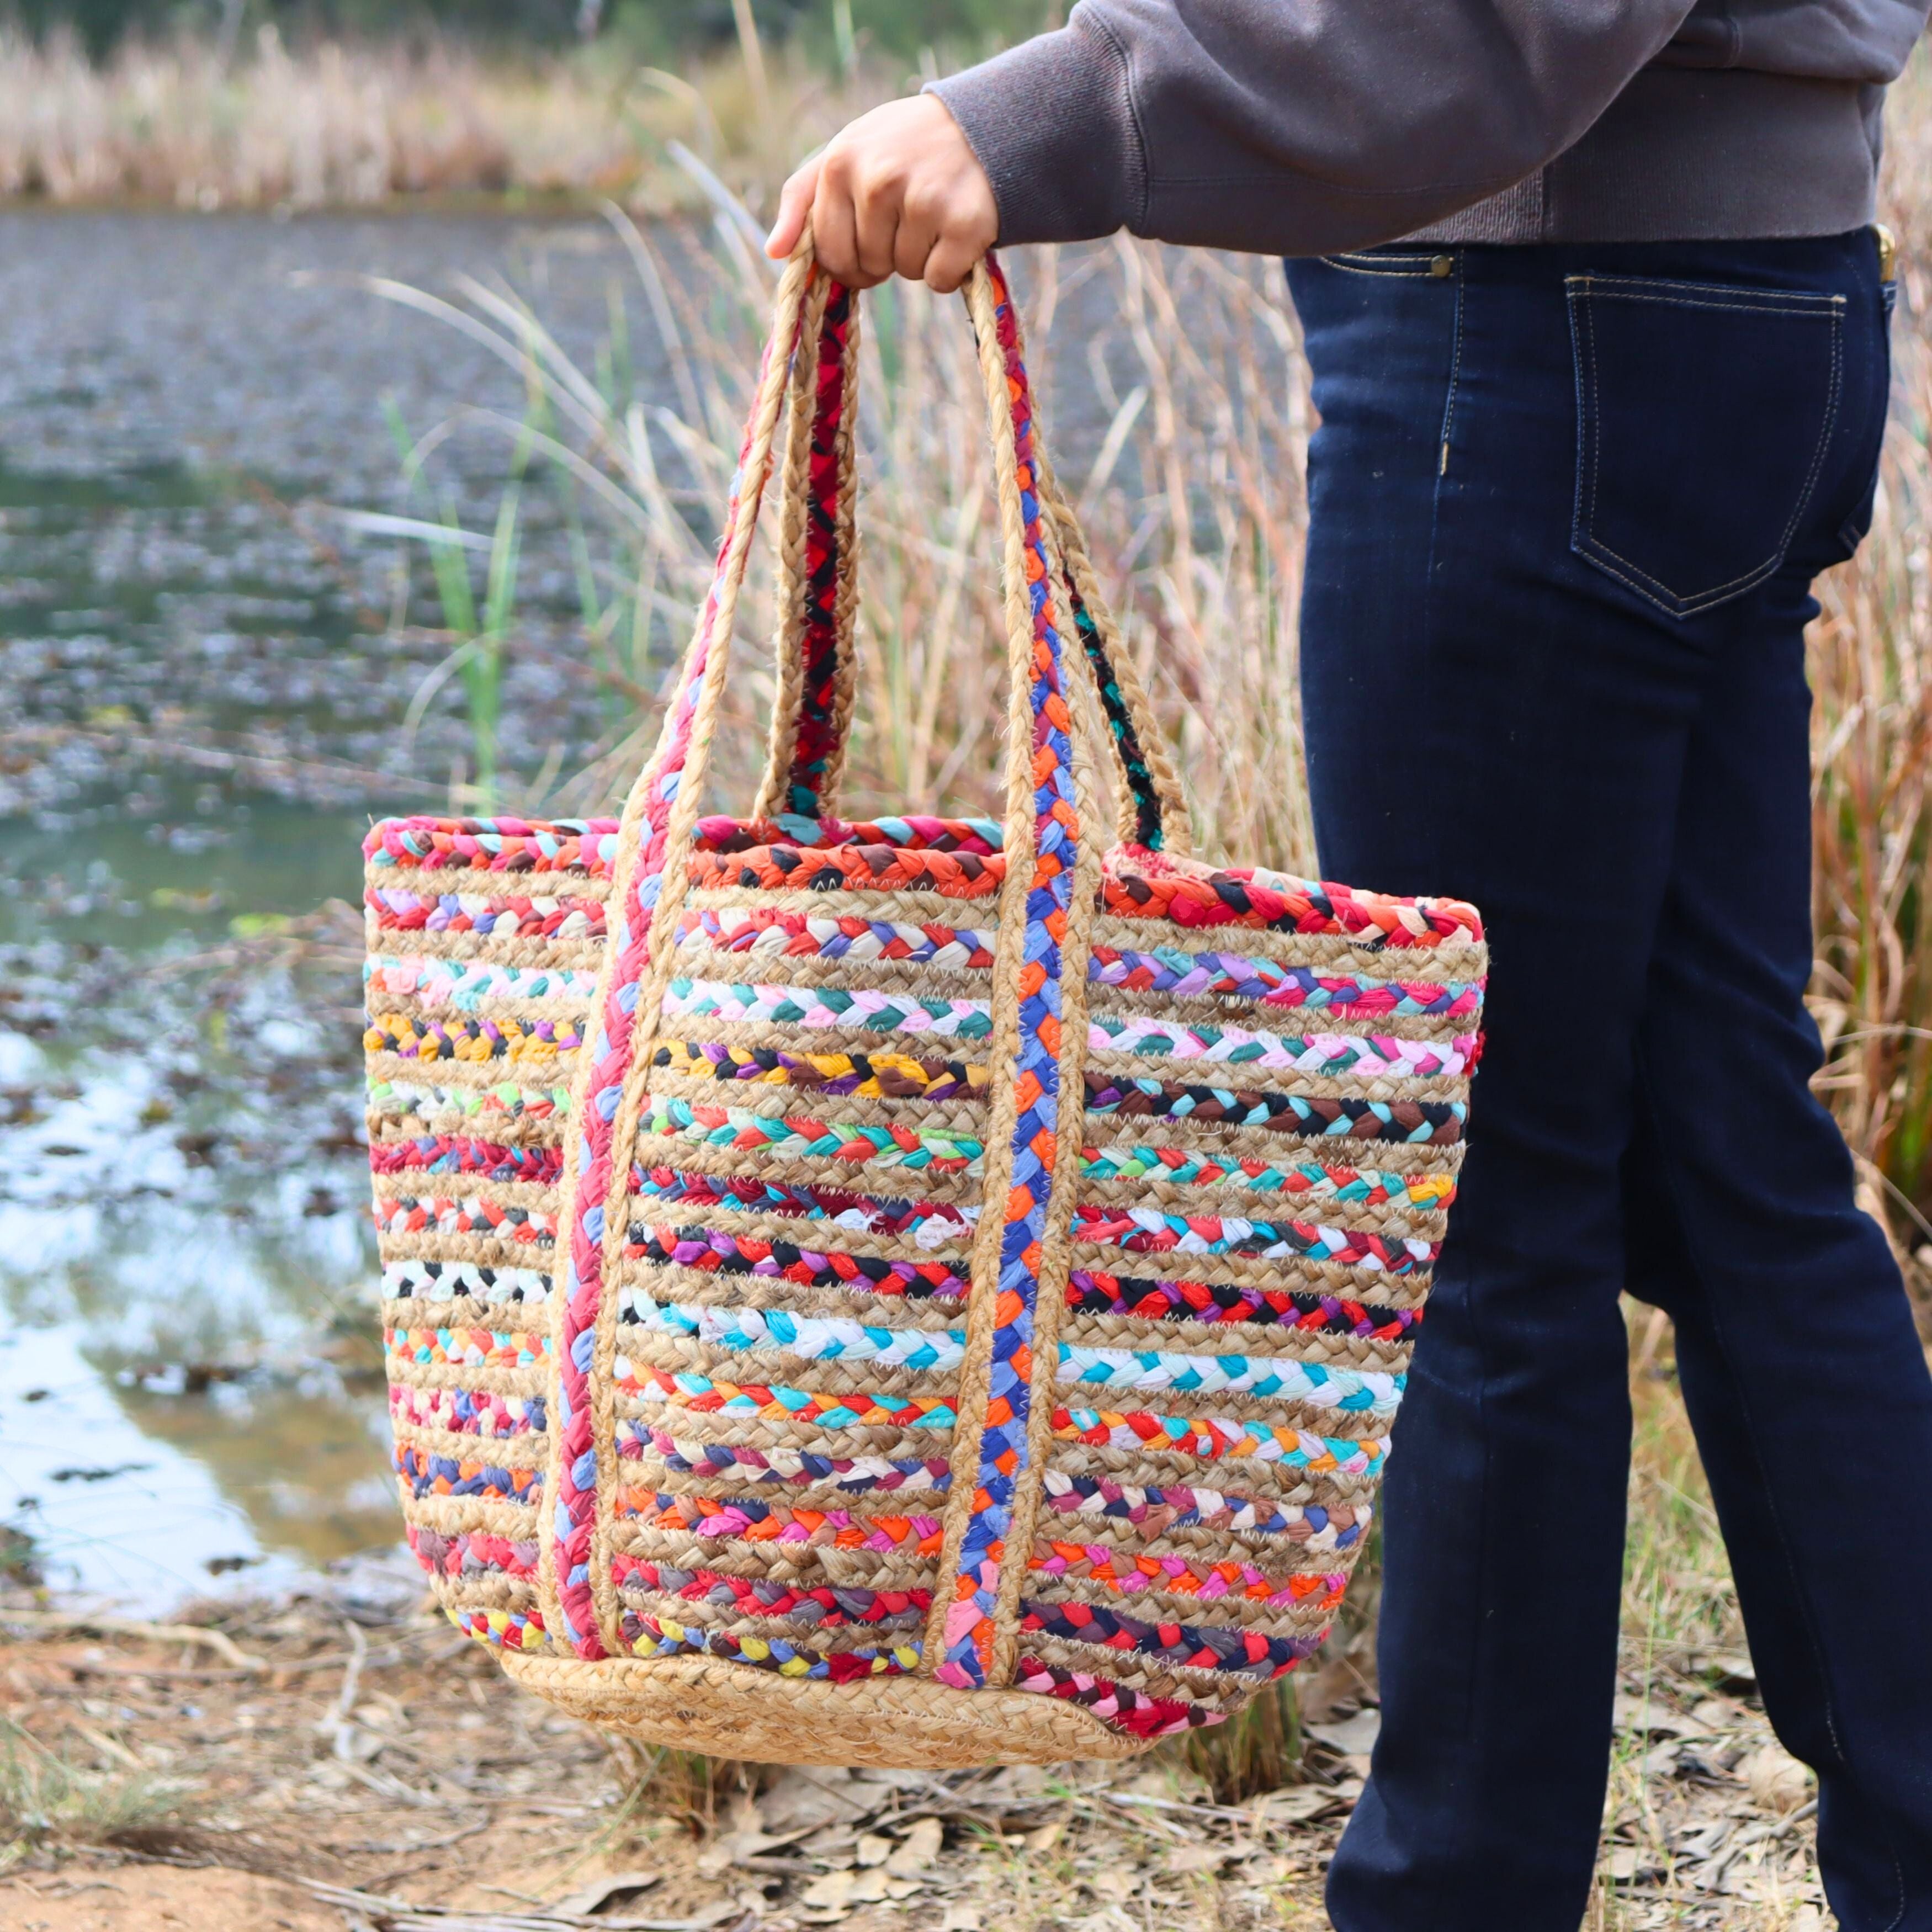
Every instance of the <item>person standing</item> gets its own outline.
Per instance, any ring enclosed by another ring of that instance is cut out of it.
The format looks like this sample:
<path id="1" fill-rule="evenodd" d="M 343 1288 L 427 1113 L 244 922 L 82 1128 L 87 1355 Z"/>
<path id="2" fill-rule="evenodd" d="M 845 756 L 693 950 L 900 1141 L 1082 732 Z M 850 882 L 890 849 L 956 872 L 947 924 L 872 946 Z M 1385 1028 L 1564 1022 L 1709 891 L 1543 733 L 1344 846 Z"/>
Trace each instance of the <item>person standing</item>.
<path id="1" fill-rule="evenodd" d="M 1802 1001 L 1812 963 L 1806 626 L 1815 574 L 1852 554 L 1870 520 L 1888 386 L 1889 244 L 1871 224 L 1883 98 L 1925 22 L 1921 0 L 1082 0 L 1065 27 L 856 121 L 787 183 L 770 248 L 788 253 L 808 213 L 827 269 L 862 286 L 895 273 L 953 289 L 988 244 L 1137 235 L 1284 256 L 1315 382 L 1301 658 L 1307 764 L 1323 874 L 1384 892 L 1455 895 L 1482 908 L 1494 961 L 1474 1136 L 1418 1347 L 1385 1492 L 1381 1739 L 1328 1884 L 1339 1932 L 1574 1932 L 1586 1908 L 1601 1821 L 1614 1689 L 1630 1424 L 1622 1290 L 1666 1309 L 1768 1713 L 1782 1741 L 1819 1774 L 1818 1850 L 1827 1895 L 1845 1932 L 1932 1932 L 1932 1383 L 1884 1234 L 1856 1206 L 1848 1150 L 1808 1085 L 1821 1046 Z"/>

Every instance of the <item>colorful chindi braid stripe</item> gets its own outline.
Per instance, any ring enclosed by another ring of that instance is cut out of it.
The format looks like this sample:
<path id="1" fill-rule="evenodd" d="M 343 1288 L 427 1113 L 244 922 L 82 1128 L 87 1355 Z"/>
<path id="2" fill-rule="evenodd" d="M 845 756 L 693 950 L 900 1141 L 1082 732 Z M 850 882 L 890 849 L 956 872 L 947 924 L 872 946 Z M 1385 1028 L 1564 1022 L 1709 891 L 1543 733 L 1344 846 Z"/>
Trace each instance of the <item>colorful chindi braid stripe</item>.
<path id="1" fill-rule="evenodd" d="M 842 1508 L 815 1510 L 760 1498 L 726 1500 L 626 1490 L 618 1493 L 619 1514 L 638 1530 L 686 1529 L 700 1539 L 776 1544 L 789 1552 L 794 1546 L 826 1547 L 929 1558 L 938 1554 L 943 1537 L 940 1518 L 930 1514 L 902 1514 L 855 1511 Z"/>
<path id="2" fill-rule="evenodd" d="M 664 1015 L 730 1024 L 797 1026 L 814 1030 L 848 1029 L 878 1034 L 904 1032 L 948 1040 L 983 1041 L 992 1032 L 988 1004 L 983 1000 L 922 999 L 877 992 L 778 986 L 734 986 L 724 982 L 673 980 L 663 1000 Z"/>
<path id="3" fill-rule="evenodd" d="M 1236 1322 L 1289 1327 L 1316 1334 L 1336 1334 L 1384 1342 L 1399 1342 L 1422 1317 L 1420 1309 L 1397 1309 L 1364 1304 L 1332 1294 L 1219 1282 L 1138 1279 L 1077 1268 L 1072 1271 L 1068 1292 L 1068 1306 L 1090 1315 L 1130 1316 L 1140 1320 L 1197 1322 L 1204 1324 Z"/>
<path id="4" fill-rule="evenodd" d="M 808 1163 L 827 1159 L 846 1164 L 878 1165 L 915 1173 L 956 1174 L 976 1168 L 984 1152 L 982 1142 L 952 1128 L 885 1126 L 854 1120 L 826 1120 L 812 1116 L 776 1117 L 742 1108 L 694 1105 L 673 1095 L 652 1097 L 651 1111 L 640 1125 L 640 1132 L 675 1139 L 690 1147 L 715 1148 L 765 1160 Z"/>
<path id="5" fill-rule="evenodd" d="M 1055 1468 L 1046 1474 L 1042 1499 L 1045 1507 L 1064 1516 L 1084 1514 L 1133 1525 L 1149 1540 L 1180 1528 L 1210 1527 L 1247 1536 L 1279 1534 L 1311 1555 L 1352 1549 L 1365 1532 L 1371 1515 L 1367 1506 L 1298 1504 L 1280 1503 L 1214 1488 L 1178 1484 L 1128 1485 L 1104 1478 L 1071 1474 Z"/>
<path id="6" fill-rule="evenodd" d="M 817 1678 L 837 1683 L 903 1673 L 917 1669 L 920 1654 L 916 1644 L 823 1652 L 796 1646 L 784 1640 L 689 1627 L 665 1616 L 642 1616 L 626 1611 L 622 1623 L 626 1640 L 632 1653 L 644 1658 L 704 1652 L 776 1672 L 788 1678 Z"/>
<path id="7" fill-rule="evenodd" d="M 1172 947 L 1149 951 L 1096 944 L 1090 962 L 1089 977 L 1097 985 L 1132 992 L 1162 992 L 1174 998 L 1244 998 L 1264 1006 L 1326 1010 L 1352 1020 L 1374 1017 L 1472 1018 L 1480 1010 L 1480 985 L 1383 980 L 1357 974 L 1338 974 L 1237 952 L 1184 951 Z"/>
<path id="8" fill-rule="evenodd" d="M 1193 859 L 1180 786 L 1039 440 L 1012 298 L 991 264 L 970 288 L 994 443 L 1012 682 L 1004 817 L 838 816 L 837 790 L 854 694 L 856 303 L 801 260 L 788 268 L 705 601 L 652 759 L 620 821 L 408 818 L 379 825 L 366 840 L 368 1113 L 396 1481 L 410 1544 L 448 1615 L 533 1686 L 614 1712 L 674 1696 L 682 1742 L 728 1754 L 891 1753 L 902 1712 L 973 1762 L 1006 1753 L 1049 1761 L 1142 1744 L 1223 1718 L 1318 1647 L 1362 1549 L 1456 1194 L 1488 965 L 1474 910 Z M 745 818 L 699 814 L 754 520 L 778 476 L 777 711 L 757 801 Z M 1087 756 L 1112 759 L 1123 843 L 1102 851 Z"/>
<path id="9" fill-rule="evenodd" d="M 798 1086 L 832 1096 L 854 1095 L 865 1099 L 937 1100 L 978 1097 L 987 1086 L 987 1070 L 961 1061 L 922 1058 L 893 1052 L 799 1054 L 772 1048 L 758 1048 L 676 1042 L 658 1049 L 652 1063 L 676 1074 L 722 1082 Z"/>
<path id="10" fill-rule="evenodd" d="M 620 1425 L 620 1452 L 639 1459 L 648 1453 L 661 1459 L 666 1469 L 676 1474 L 700 1474 L 733 1481 L 832 1485 L 847 1494 L 861 1495 L 906 1490 L 942 1493 L 950 1486 L 950 1464 L 942 1457 L 838 1456 L 778 1448 L 760 1449 L 693 1440 L 654 1425 L 626 1424 Z"/>
<path id="11" fill-rule="evenodd" d="M 450 892 L 374 884 L 368 891 L 368 908 L 378 930 L 383 932 L 484 937 L 500 943 L 517 939 L 600 942 L 605 934 L 603 903 L 574 897 Z"/>
<path id="12" fill-rule="evenodd" d="M 1062 646 L 1033 470 L 1032 423 L 1010 293 L 995 276 L 995 322 L 1012 400 L 1013 451 L 1032 613 L 1034 657 L 1029 698 L 1033 723 L 1032 874 L 1024 903 L 1024 941 L 1014 964 L 1020 973 L 1014 1117 L 999 1245 L 994 1316 L 970 1511 L 958 1547 L 935 1678 L 959 1688 L 988 1683 L 998 1636 L 996 1618 L 1018 1486 L 1029 1459 L 1035 1316 L 1056 1162 L 1060 1092 L 1060 950 L 1066 933 L 1082 828 L 1075 806 L 1070 717 L 1063 682 Z"/>
<path id="13" fill-rule="evenodd" d="M 620 1556 L 613 1564 L 620 1588 L 639 1593 L 659 1594 L 732 1616 L 794 1622 L 808 1632 L 848 1628 L 917 1628 L 930 1609 L 931 1592 L 927 1589 L 882 1590 L 850 1586 L 804 1588 L 771 1580 L 740 1577 L 704 1568 L 681 1568 Z"/>
<path id="14" fill-rule="evenodd" d="M 916 924 L 857 916 L 818 917 L 774 908 L 734 908 L 686 911 L 680 922 L 680 944 L 690 950 L 700 939 L 717 952 L 848 962 L 852 967 L 883 963 L 927 965 L 943 970 L 980 970 L 992 966 L 994 935 L 991 932 L 929 921 Z"/>
<path id="15" fill-rule="evenodd" d="M 866 1391 L 827 1393 L 783 1385 L 737 1382 L 693 1372 L 675 1372 L 620 1354 L 612 1371 L 616 1385 L 646 1404 L 671 1406 L 698 1413 L 794 1424 L 812 1424 L 820 1432 L 860 1427 L 950 1431 L 957 1420 L 951 1398 L 938 1395 L 903 1396 L 888 1392 Z"/>
<path id="16" fill-rule="evenodd" d="M 746 1274 L 782 1279 L 802 1286 L 843 1287 L 858 1292 L 914 1298 L 964 1297 L 970 1284 L 950 1267 L 940 1262 L 917 1263 L 808 1248 L 782 1241 L 766 1241 L 703 1228 L 640 1228 L 634 1224 L 626 1250 L 626 1258 L 728 1275 Z"/>

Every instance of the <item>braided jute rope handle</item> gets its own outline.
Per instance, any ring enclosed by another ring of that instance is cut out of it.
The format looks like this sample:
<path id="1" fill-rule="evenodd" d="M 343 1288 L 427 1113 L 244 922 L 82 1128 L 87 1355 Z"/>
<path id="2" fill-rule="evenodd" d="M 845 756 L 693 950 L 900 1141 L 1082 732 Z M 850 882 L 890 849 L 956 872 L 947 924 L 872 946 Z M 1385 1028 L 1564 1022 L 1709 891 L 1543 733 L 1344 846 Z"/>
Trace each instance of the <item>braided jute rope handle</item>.
<path id="1" fill-rule="evenodd" d="M 964 291 L 977 341 L 1000 513 L 1010 680 L 1004 854 L 987 1060 L 992 1078 L 983 1180 L 940 1577 L 922 1654 L 926 1672 L 960 1689 L 1010 1682 L 1016 1663 L 1017 1598 L 1025 1565 L 1004 1562 L 1006 1547 L 1030 1548 L 1052 1412 L 1056 1328 L 1070 1272 L 1076 1160 L 1058 1159 L 1060 1096 L 1079 1102 L 1087 1046 L 1086 968 L 1101 868 L 1090 720 L 1069 692 L 1102 632 L 1070 516 L 1057 514 L 1041 468 L 1013 302 L 991 256 L 976 268 Z M 625 1652 L 612 1562 L 617 1461 L 614 1363 L 633 1148 L 646 1100 L 740 592 L 786 392 L 802 404 L 809 374 L 825 395 L 824 322 L 842 299 L 812 260 L 806 243 L 784 268 L 713 579 L 654 756 L 626 802 L 614 860 L 610 940 L 593 1004 L 590 1047 L 572 1091 L 573 1138 L 562 1190 L 563 1260 L 554 1333 L 558 1389 L 548 1490 L 554 1513 L 541 1583 L 547 1625 L 586 1660 Z M 781 618 L 780 642 L 802 642 L 816 622 L 836 644 L 842 620 L 834 565 L 832 598 L 795 624 Z M 795 776 L 805 748 L 796 722 L 773 743 Z M 1064 652 L 1060 627 L 1085 609 L 1081 650 Z M 817 452 L 796 428 L 785 448 L 794 470 Z M 836 386 L 849 397 L 850 358 L 839 348 Z M 850 529 L 850 488 L 827 527 Z M 837 717 L 837 664 L 820 723 Z M 836 770 L 829 758 L 807 776 L 815 784 Z"/>
<path id="2" fill-rule="evenodd" d="M 753 808 L 753 818 L 769 821 L 785 812 L 818 819 L 832 815 L 842 770 L 856 682 L 855 634 L 858 596 L 855 462 L 860 334 L 856 292 L 815 277 L 793 361 L 784 464 L 781 474 L 775 656 L 778 684 L 766 773 Z"/>
<path id="3" fill-rule="evenodd" d="M 856 428 L 859 369 L 859 307 L 852 291 L 836 284 L 808 306 L 788 394 L 786 454 L 779 480 L 779 542 L 775 659 L 778 692 L 767 765 L 752 816 L 770 820 L 785 812 L 822 820 L 834 814 L 856 681 Z M 1115 774 L 1118 833 L 1124 842 L 1184 857 L 1192 850 L 1186 800 L 1131 655 L 1102 597 L 1076 516 L 1058 486 L 1036 424 L 1032 440 L 1037 492 L 1049 512 L 1048 550 L 1100 704 Z"/>

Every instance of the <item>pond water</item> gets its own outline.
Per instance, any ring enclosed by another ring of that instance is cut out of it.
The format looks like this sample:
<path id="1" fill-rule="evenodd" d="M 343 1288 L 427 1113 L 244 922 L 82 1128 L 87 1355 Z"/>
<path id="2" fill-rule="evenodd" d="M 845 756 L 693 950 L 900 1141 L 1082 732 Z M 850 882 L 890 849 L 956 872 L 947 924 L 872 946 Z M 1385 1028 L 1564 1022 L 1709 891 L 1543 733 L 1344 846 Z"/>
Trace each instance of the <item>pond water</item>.
<path id="1" fill-rule="evenodd" d="M 397 545 L 334 536 L 318 506 L 406 508 L 388 411 L 419 435 L 460 401 L 519 407 L 515 376 L 443 326 L 374 298 L 355 278 L 373 272 L 435 288 L 460 272 L 525 289 L 574 351 L 600 333 L 620 257 L 602 224 L 420 217 L 302 220 L 15 212 L 0 217 L 0 1519 L 11 1529 L 0 1560 L 37 1568 L 52 1585 L 146 1608 L 226 1588 L 258 1588 L 398 1543 L 370 1298 L 352 921 L 314 926 L 318 904 L 359 897 L 358 841 L 372 812 L 428 802 L 422 774 L 445 776 L 461 742 L 445 706 L 403 754 L 398 723 L 429 661 L 386 639 Z M 536 663 L 512 669 L 522 758 L 534 743 L 584 744 L 602 722 L 579 686 Z M 568 614 L 568 560 L 538 508 L 526 538 L 524 621 Z M 464 512 L 494 500 L 502 452 L 478 440 L 444 465 Z"/>

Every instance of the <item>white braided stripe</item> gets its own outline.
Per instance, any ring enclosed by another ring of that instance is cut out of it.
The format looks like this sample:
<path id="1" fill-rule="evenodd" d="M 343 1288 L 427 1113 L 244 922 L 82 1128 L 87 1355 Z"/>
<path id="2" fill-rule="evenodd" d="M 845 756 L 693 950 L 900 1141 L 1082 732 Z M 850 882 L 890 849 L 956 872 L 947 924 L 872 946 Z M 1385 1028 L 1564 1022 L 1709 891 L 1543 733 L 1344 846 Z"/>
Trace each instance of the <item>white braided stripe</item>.
<path id="1" fill-rule="evenodd" d="M 554 1240 L 556 1223 L 554 1189 L 546 1189 L 543 1205 L 508 1209 L 479 1195 L 464 1197 L 399 1196 L 377 1200 L 374 1216 L 379 1234 L 390 1237 L 430 1232 L 444 1235 L 472 1234 L 511 1242 L 528 1242 L 548 1248 Z"/>
<path id="2" fill-rule="evenodd" d="M 627 1419 L 619 1424 L 618 1441 L 628 1461 L 634 1445 L 641 1445 L 644 1454 L 658 1456 L 674 1472 L 702 1472 L 736 1484 L 814 1484 L 830 1482 L 856 1492 L 882 1486 L 892 1492 L 944 1490 L 950 1484 L 950 1471 L 940 1459 L 862 1454 L 834 1458 L 781 1444 L 752 1450 L 716 1443 L 707 1438 L 680 1435 L 656 1423 Z"/>
<path id="3" fill-rule="evenodd" d="M 736 958 L 776 957 L 802 952 L 811 957 L 833 956 L 856 964 L 872 964 L 889 958 L 945 970 L 986 970 L 971 965 L 975 953 L 990 953 L 997 936 L 991 924 L 982 928 L 954 926 L 946 938 L 936 941 L 925 927 L 905 922 L 842 920 L 835 917 L 810 917 L 802 920 L 802 935 L 811 942 L 808 949 L 783 927 L 761 923 L 751 908 L 730 907 L 686 911 L 680 919 L 677 934 L 680 946 L 694 953 L 706 950 Z M 856 924 L 863 928 L 855 934 L 848 928 Z"/>
<path id="4" fill-rule="evenodd" d="M 557 967 L 506 965 L 483 959 L 456 959 L 420 955 L 380 955 L 370 959 L 364 966 L 365 988 L 369 994 L 383 994 L 415 998 L 425 1004 L 473 1010 L 484 1002 L 542 1000 L 572 1004 L 586 1012 L 595 986 L 595 973 Z"/>
<path id="5" fill-rule="evenodd" d="M 492 1268 L 471 1262 L 410 1258 L 386 1262 L 382 1270 L 382 1292 L 386 1300 L 412 1299 L 432 1301 L 466 1298 L 482 1305 L 544 1303 L 551 1292 L 551 1277 L 548 1273 L 518 1267 Z"/>
<path id="6" fill-rule="evenodd" d="M 1099 1012 L 1089 1021 L 1091 1050 L 1183 1061 L 1198 1061 L 1330 1076 L 1354 1074 L 1380 1078 L 1454 1079 L 1466 1072 L 1474 1040 L 1466 1036 L 1451 1042 L 1342 1034 L 1286 1034 L 1232 1026 L 1184 1025 L 1145 1016 Z M 924 999 L 879 989 L 736 983 L 709 979 L 676 978 L 668 985 L 662 1005 L 666 1017 L 712 1018 L 730 1023 L 795 1025 L 809 1030 L 848 1029 L 928 1034 L 940 1038 L 981 1041 L 990 1034 L 990 1002 L 978 999 Z"/>
<path id="7" fill-rule="evenodd" d="M 708 1018 L 733 1023 L 794 1024 L 808 1030 L 848 1029 L 928 1034 L 938 1038 L 982 1040 L 991 1030 L 989 1001 L 974 999 L 915 999 L 910 996 L 866 988 L 811 988 L 780 985 L 737 985 L 722 981 L 678 978 L 670 981 L 662 1003 L 665 1016 Z"/>
<path id="8" fill-rule="evenodd" d="M 840 1318 L 795 1315 L 789 1311 L 661 1302 L 642 1288 L 631 1286 L 620 1290 L 620 1319 L 652 1332 L 682 1336 L 734 1351 L 770 1350 L 806 1360 L 864 1362 L 874 1366 L 945 1372 L 957 1370 L 963 1357 L 964 1330 L 898 1329 Z"/>
<path id="9" fill-rule="evenodd" d="M 590 894 L 586 882 L 572 881 L 562 895 L 525 895 L 518 889 L 518 875 L 505 875 L 502 895 L 442 891 L 430 879 L 418 880 L 411 874 L 400 872 L 374 889 L 383 906 L 392 913 L 414 912 L 432 907 L 437 909 L 428 928 L 434 932 L 457 922 L 461 929 L 503 941 L 525 934 L 533 938 L 580 940 L 596 937 L 596 928 L 581 901 Z"/>
<path id="10" fill-rule="evenodd" d="M 1091 1049 L 1185 1061 L 1197 1060 L 1332 1076 L 1352 1075 L 1374 1078 L 1455 1079 L 1466 1072 L 1474 1045 L 1474 1036 L 1461 1036 L 1452 1042 L 1411 1040 L 1384 1035 L 1278 1034 L 1235 1026 L 1186 1025 L 1153 1017 L 1096 1012 L 1089 1025 Z"/>
<path id="11" fill-rule="evenodd" d="M 1065 1384 L 1114 1389 L 1190 1394 L 1244 1394 L 1383 1419 L 1394 1414 L 1406 1382 L 1402 1376 L 1303 1363 L 1291 1358 L 1080 1346 L 1060 1342 L 1058 1379 Z M 645 1288 L 629 1286 L 621 1291 L 620 1318 L 650 1332 L 676 1336 L 736 1352 L 771 1351 L 801 1360 L 839 1360 L 941 1372 L 957 1370 L 964 1353 L 964 1330 L 908 1330 L 837 1317 L 802 1316 L 785 1311 L 658 1300 Z"/>

